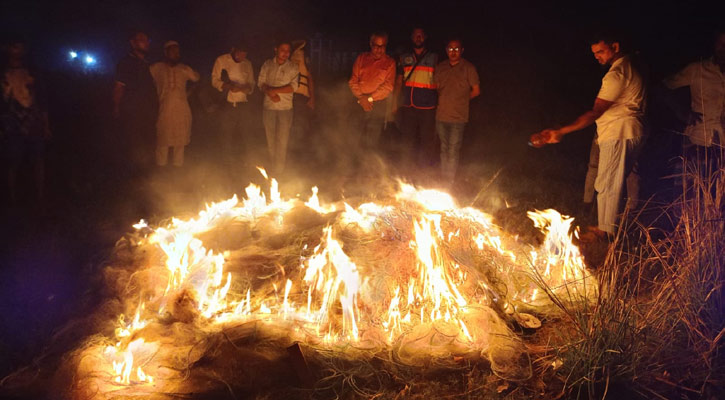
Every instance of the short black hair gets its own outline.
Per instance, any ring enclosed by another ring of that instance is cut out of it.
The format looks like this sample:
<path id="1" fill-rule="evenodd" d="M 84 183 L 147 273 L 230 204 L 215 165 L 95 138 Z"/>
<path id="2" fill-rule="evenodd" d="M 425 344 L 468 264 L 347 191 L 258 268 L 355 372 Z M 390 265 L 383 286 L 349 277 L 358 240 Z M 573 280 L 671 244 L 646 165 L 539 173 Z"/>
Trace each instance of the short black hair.
<path id="1" fill-rule="evenodd" d="M 236 42 L 235 42 L 232 47 L 237 50 L 242 51 L 248 51 L 248 46 L 245 40 L 240 40 Z"/>
<path id="2" fill-rule="evenodd" d="M 447 47 L 449 43 L 453 41 L 458 41 L 461 45 L 461 47 L 464 47 L 464 43 L 462 39 L 458 36 L 452 36 L 448 38 L 445 44 Z"/>
<path id="3" fill-rule="evenodd" d="M 596 31 L 589 36 L 588 44 L 593 45 L 598 43 L 603 42 L 608 45 L 610 45 L 616 42 L 620 44 L 620 48 L 624 46 L 624 42 L 626 41 L 622 32 L 612 29 L 605 29 Z"/>
<path id="4" fill-rule="evenodd" d="M 290 46 L 291 49 L 292 45 L 292 41 L 287 38 L 278 38 L 275 42 L 275 48 L 279 48 L 281 45 L 286 44 Z"/>
<path id="5" fill-rule="evenodd" d="M 129 30 L 129 34 L 127 38 L 130 41 L 135 39 L 138 34 L 143 34 L 149 37 L 148 33 L 146 31 L 138 29 L 134 29 L 130 31 Z"/>

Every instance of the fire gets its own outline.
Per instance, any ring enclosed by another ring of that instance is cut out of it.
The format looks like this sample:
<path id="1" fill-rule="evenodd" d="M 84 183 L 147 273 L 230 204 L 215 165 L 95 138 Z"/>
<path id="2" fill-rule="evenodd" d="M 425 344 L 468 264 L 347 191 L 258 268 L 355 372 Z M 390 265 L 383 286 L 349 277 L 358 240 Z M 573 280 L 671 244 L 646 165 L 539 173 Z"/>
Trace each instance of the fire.
<path id="1" fill-rule="evenodd" d="M 533 248 L 508 235 L 495 225 L 491 216 L 470 207 L 459 208 L 451 196 L 440 191 L 424 190 L 402 183 L 394 204 L 363 203 L 357 207 L 344 203 L 344 210 L 335 216 L 336 206 L 320 204 L 317 187 L 312 187 L 312 195 L 307 202 L 283 199 L 277 181 L 260 168 L 260 172 L 269 184 L 268 197 L 260 186 L 249 184 L 241 201 L 235 196 L 227 200 L 207 205 L 196 217 L 187 220 L 173 219 L 167 226 L 152 228 L 144 220 L 133 226 L 146 237 L 140 243 L 160 251 L 165 286 L 146 287 L 130 323 L 123 314 L 118 319 L 114 345 L 106 347 L 103 353 L 117 385 L 158 384 L 163 381 L 154 372 L 162 361 L 145 356 L 143 367 L 139 362 L 141 349 L 150 345 L 159 346 L 144 334 L 150 325 L 159 320 L 181 296 L 188 296 L 198 314 L 196 322 L 211 332 L 228 324 L 257 318 L 270 323 L 291 327 L 289 335 L 312 331 L 323 344 L 369 340 L 379 328 L 387 346 L 409 335 L 422 335 L 427 329 L 450 333 L 455 342 L 473 348 L 489 346 L 487 336 L 496 334 L 483 318 L 482 310 L 498 309 L 509 312 L 518 305 L 537 306 L 548 298 L 530 277 L 538 274 L 554 291 L 587 278 L 582 258 L 569 233 L 573 220 L 552 210 L 529 212 L 529 216 L 547 237 L 541 247 Z M 228 250 L 210 250 L 202 239 L 204 234 L 231 222 L 254 224 L 266 218 L 279 233 L 286 229 L 284 216 L 295 207 L 307 207 L 332 219 L 321 231 L 318 244 L 300 243 L 298 265 L 278 265 L 278 271 L 266 278 L 274 290 L 243 284 L 228 268 L 234 261 Z M 361 243 L 378 240 L 380 248 L 367 258 Z M 345 240 L 360 233 L 367 236 L 353 247 Z M 491 284 L 486 277 L 492 274 L 507 288 Z M 480 260 L 496 260 L 493 265 Z"/>

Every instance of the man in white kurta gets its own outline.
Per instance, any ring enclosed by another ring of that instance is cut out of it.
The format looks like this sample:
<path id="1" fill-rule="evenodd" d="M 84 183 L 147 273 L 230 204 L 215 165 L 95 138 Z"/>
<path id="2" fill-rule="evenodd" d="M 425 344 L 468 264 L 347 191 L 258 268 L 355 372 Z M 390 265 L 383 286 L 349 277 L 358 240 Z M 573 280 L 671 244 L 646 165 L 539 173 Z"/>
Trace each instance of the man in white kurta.
<path id="1" fill-rule="evenodd" d="M 174 41 L 170 41 L 164 44 L 165 60 L 154 64 L 150 68 L 151 74 L 154 80 L 159 100 L 159 112 L 156 126 L 157 130 L 156 163 L 159 167 L 167 165 L 169 148 L 173 148 L 173 165 L 180 168 L 183 164 L 184 154 L 184 147 L 190 143 L 192 116 L 187 97 L 187 82 L 199 82 L 199 74 L 188 66 L 179 62 L 180 56 L 180 51 L 178 43 Z"/>
<path id="2" fill-rule="evenodd" d="M 597 192 L 598 212 L 598 226 L 592 228 L 592 236 L 603 238 L 616 232 L 618 216 L 622 206 L 625 178 L 633 169 L 644 139 L 644 130 L 643 123 L 645 99 L 645 86 L 641 75 L 632 64 L 630 58 L 621 52 L 619 41 L 608 38 L 592 41 L 592 52 L 601 65 L 610 65 L 609 69 L 602 80 L 602 84 L 592 109 L 578 117 L 573 123 L 558 129 L 547 129 L 537 134 L 547 143 L 558 143 L 563 135 L 583 129 L 596 122 L 597 128 L 597 139 L 600 149 L 600 155 L 595 186 Z"/>

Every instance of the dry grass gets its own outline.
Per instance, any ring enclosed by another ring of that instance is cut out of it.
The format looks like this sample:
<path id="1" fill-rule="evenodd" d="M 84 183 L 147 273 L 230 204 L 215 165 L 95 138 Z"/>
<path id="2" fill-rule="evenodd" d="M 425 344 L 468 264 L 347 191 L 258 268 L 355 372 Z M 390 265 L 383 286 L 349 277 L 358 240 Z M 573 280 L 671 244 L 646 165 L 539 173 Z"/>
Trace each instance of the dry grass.
<path id="1" fill-rule="evenodd" d="M 564 315 L 562 325 L 572 329 L 556 329 L 560 340 L 549 345 L 548 350 L 538 361 L 541 373 L 552 370 L 556 362 L 562 363 L 555 375 L 564 382 L 562 393 L 577 398 L 603 398 L 625 387 L 645 398 L 724 398 L 725 366 L 723 359 L 725 328 L 725 222 L 724 218 L 725 164 L 720 156 L 714 166 L 711 160 L 683 159 L 682 196 L 662 212 L 673 221 L 674 229 L 664 234 L 638 222 L 636 218 L 627 218 L 611 246 L 604 263 L 598 272 L 600 295 L 598 299 L 583 306 L 571 307 L 571 299 L 548 292 Z"/>

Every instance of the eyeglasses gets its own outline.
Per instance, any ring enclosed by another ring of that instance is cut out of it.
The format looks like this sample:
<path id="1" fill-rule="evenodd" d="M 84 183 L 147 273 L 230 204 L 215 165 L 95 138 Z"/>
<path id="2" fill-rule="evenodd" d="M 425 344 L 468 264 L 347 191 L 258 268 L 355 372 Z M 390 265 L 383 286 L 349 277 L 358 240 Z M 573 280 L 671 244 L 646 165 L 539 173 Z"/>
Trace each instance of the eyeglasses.
<path id="1" fill-rule="evenodd" d="M 463 48 L 455 47 L 456 48 L 452 47 L 448 47 L 447 50 L 449 52 L 460 52 L 462 49 Z"/>

